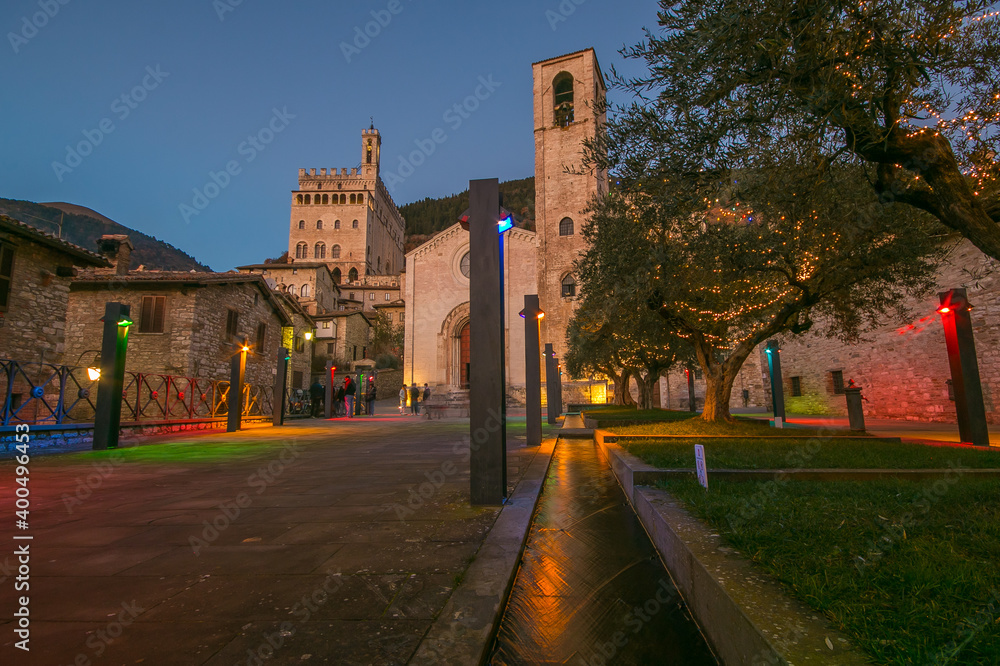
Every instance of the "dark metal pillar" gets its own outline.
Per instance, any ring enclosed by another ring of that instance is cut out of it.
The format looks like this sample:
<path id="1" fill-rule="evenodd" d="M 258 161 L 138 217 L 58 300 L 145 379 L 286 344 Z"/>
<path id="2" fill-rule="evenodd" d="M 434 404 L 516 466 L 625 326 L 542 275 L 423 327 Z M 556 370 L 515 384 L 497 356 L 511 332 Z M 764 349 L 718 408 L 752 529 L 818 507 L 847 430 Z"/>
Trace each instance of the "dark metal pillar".
<path id="1" fill-rule="evenodd" d="M 101 376 L 98 385 L 93 442 L 92 446 L 93 450 L 117 449 L 120 432 L 121 408 L 129 327 L 130 305 L 110 301 L 105 308 L 101 354 Z"/>
<path id="2" fill-rule="evenodd" d="M 272 422 L 274 426 L 283 426 L 286 413 L 286 400 L 287 376 L 290 357 L 290 351 L 286 348 L 278 349 L 277 366 L 273 390 Z"/>
<path id="3" fill-rule="evenodd" d="M 227 432 L 236 432 L 240 430 L 242 421 L 243 401 L 243 394 L 247 353 L 245 340 L 231 359 L 230 385 L 228 399 Z"/>
<path id="4" fill-rule="evenodd" d="M 558 416 L 561 414 L 561 395 L 558 384 L 558 362 L 555 356 L 552 344 L 547 343 L 544 347 L 546 370 L 547 421 L 550 426 L 556 424 Z"/>
<path id="5" fill-rule="evenodd" d="M 506 449 L 503 279 L 502 272 L 502 237 L 498 231 L 500 204 L 498 179 L 471 180 L 469 217 L 470 247 L 470 417 L 471 448 L 470 477 L 471 498 L 474 505 L 501 505 L 506 497 Z"/>
<path id="6" fill-rule="evenodd" d="M 324 399 L 324 415 L 326 419 L 332 418 L 334 383 L 335 368 L 330 360 L 326 362 L 326 377 Z"/>
<path id="7" fill-rule="evenodd" d="M 846 401 L 850 430 L 853 431 L 863 432 L 866 430 L 864 413 L 863 408 L 863 399 L 861 387 L 854 385 L 852 380 L 850 386 L 845 387 Z"/>
<path id="8" fill-rule="evenodd" d="M 541 311 L 539 307 L 539 299 L 537 295 L 524 295 L 525 348 L 526 408 L 526 425 L 527 429 L 526 446 L 539 446 L 542 440 L 541 407 L 541 383 L 539 325 Z"/>
<path id="9" fill-rule="evenodd" d="M 694 385 L 695 377 L 695 370 L 691 365 L 686 368 L 689 406 L 689 411 L 693 413 L 697 411 L 696 406 L 695 383 Z"/>
<path id="10" fill-rule="evenodd" d="M 989 446 L 989 435 L 970 313 L 971 307 L 968 301 L 966 289 L 957 288 L 939 294 L 941 305 L 939 310 L 942 316 L 953 385 L 961 441 L 979 446 Z"/>
<path id="11" fill-rule="evenodd" d="M 775 339 L 767 342 L 765 350 L 766 352 L 769 370 L 773 407 L 773 414 L 775 418 L 779 418 L 784 422 L 786 418 L 783 389 L 783 383 L 780 358 L 780 349 L 779 344 Z"/>

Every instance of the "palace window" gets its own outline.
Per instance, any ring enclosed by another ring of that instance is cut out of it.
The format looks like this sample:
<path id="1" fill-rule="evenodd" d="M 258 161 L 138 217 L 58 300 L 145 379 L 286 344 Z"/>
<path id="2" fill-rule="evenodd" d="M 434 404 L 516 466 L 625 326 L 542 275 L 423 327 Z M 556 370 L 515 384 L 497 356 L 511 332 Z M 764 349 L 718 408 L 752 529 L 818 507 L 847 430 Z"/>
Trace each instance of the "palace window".
<path id="1" fill-rule="evenodd" d="M 355 204 L 357 203 L 357 199 L 356 194 L 353 194 L 353 192 L 350 196 L 350 204 Z"/>
<path id="2" fill-rule="evenodd" d="M 341 222 L 340 220 L 336 220 L 334 224 L 334 228 L 335 230 L 339 230 L 341 227 Z"/>
<path id="3" fill-rule="evenodd" d="M 12 286 L 14 255 L 14 249 L 11 245 L 5 244 L 0 244 L 0 312 L 7 311 L 9 303 L 10 294 Z"/>
<path id="4" fill-rule="evenodd" d="M 287 293 L 292 296 L 296 296 L 297 292 L 296 288 L 294 284 L 291 284 L 287 285 Z"/>
<path id="5" fill-rule="evenodd" d="M 374 301 L 376 297 L 376 296 L 375 292 L 370 292 L 369 295 L 369 299 L 370 301 Z"/>
<path id="6" fill-rule="evenodd" d="M 575 297 L 576 293 L 577 284 L 572 275 L 568 275 L 562 280 L 561 287 L 561 291 L 562 297 L 566 298 Z"/>
<path id="7" fill-rule="evenodd" d="M 562 219 L 559 225 L 559 236 L 569 236 L 574 235 L 574 223 L 572 219 L 568 217 Z"/>
<path id="8" fill-rule="evenodd" d="M 308 258 L 308 245 L 304 242 L 300 242 L 296 247 L 296 259 L 304 259 Z"/>
<path id="9" fill-rule="evenodd" d="M 354 219 L 352 223 L 352 227 L 353 229 L 357 229 L 359 228 L 359 224 L 358 220 Z"/>
<path id="10" fill-rule="evenodd" d="M 337 245 L 333 245 L 331 249 L 331 259 L 339 259 L 341 256 L 341 246 Z M 339 284 L 339 282 L 341 273 L 339 268 L 334 271 L 335 278 Z"/>
<path id="11" fill-rule="evenodd" d="M 554 91 L 555 125 L 562 127 L 566 127 L 574 122 L 574 83 L 573 76 L 567 72 L 562 72 L 555 77 L 553 84 Z"/>
<path id="12" fill-rule="evenodd" d="M 165 296 L 143 296 L 141 304 L 141 310 L 138 333 L 164 333 L 164 327 L 165 301 Z"/>
<path id="13" fill-rule="evenodd" d="M 334 283 L 338 285 L 341 283 L 342 277 L 342 273 L 339 267 L 333 270 L 332 274 Z M 331 251 L 331 258 L 339 258 L 339 246 L 335 245 Z"/>
<path id="14" fill-rule="evenodd" d="M 328 196 L 330 195 L 324 194 L 322 196 L 322 203 L 324 204 L 328 204 L 329 201 Z"/>
<path id="15" fill-rule="evenodd" d="M 300 220 L 298 227 L 300 230 L 304 230 L 305 228 L 305 222 L 304 220 Z"/>
<path id="16" fill-rule="evenodd" d="M 303 298 L 308 298 L 309 296 L 309 286 L 305 283 L 300 289 L 300 296 Z"/>
<path id="17" fill-rule="evenodd" d="M 345 194 L 341 194 L 340 197 L 340 204 L 345 205 L 347 202 L 347 197 Z"/>
<path id="18" fill-rule="evenodd" d="M 315 245 L 314 252 L 314 258 L 319 259 L 326 259 L 326 248 L 324 243 L 320 242 Z"/>
<path id="19" fill-rule="evenodd" d="M 390 300 L 391 302 L 391 293 L 387 292 L 386 292 L 384 296 L 385 296 L 385 301 L 389 302 Z"/>
<path id="20" fill-rule="evenodd" d="M 318 220 L 316 223 L 316 229 L 318 230 L 322 230 L 323 228 L 323 222 L 322 220 Z"/>
<path id="21" fill-rule="evenodd" d="M 305 204 L 309 205 L 310 203 L 311 205 L 311 195 L 307 194 L 305 196 Z"/>
<path id="22" fill-rule="evenodd" d="M 364 194 L 362 193 L 363 194 L 358 194 L 357 204 L 364 204 Z"/>
<path id="23" fill-rule="evenodd" d="M 357 282 L 359 275 L 357 268 L 351 268 L 349 274 L 349 282 Z"/>
<path id="24" fill-rule="evenodd" d="M 296 200 L 297 204 L 302 205 L 304 201 L 304 198 L 302 194 L 298 194 L 300 195 L 297 195 Z"/>

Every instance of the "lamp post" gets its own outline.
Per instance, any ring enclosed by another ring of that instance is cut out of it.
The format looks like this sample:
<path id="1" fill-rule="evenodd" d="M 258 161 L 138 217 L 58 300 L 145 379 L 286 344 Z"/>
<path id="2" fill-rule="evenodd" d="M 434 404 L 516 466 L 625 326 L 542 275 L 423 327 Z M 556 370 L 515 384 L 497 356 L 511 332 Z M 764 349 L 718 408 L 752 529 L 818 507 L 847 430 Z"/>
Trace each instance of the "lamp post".
<path id="1" fill-rule="evenodd" d="M 535 295 L 524 295 L 524 308 L 519 315 L 524 318 L 525 332 L 525 364 L 526 430 L 526 446 L 537 446 L 541 444 L 542 437 L 541 420 L 541 380 L 539 338 L 539 329 L 540 321 L 546 314 L 539 308 L 539 296 Z"/>
<path id="2" fill-rule="evenodd" d="M 989 446 L 989 435 L 970 313 L 972 307 L 968 300 L 966 288 L 958 288 L 939 293 L 940 305 L 938 311 L 942 317 L 955 398 L 960 437 L 962 441 L 979 446 Z"/>
<path id="3" fill-rule="evenodd" d="M 120 432 L 121 409 L 129 328 L 132 324 L 129 305 L 110 301 L 106 306 L 103 322 L 103 335 L 97 400 L 96 404 L 93 442 L 92 446 L 94 450 L 117 449 Z"/>
<path id="4" fill-rule="evenodd" d="M 767 356 L 772 394 L 773 409 L 773 413 L 775 421 L 775 427 L 781 428 L 786 418 L 783 389 L 783 383 L 780 356 L 780 348 L 779 344 L 775 339 L 767 342 L 765 350 Z"/>
<path id="5" fill-rule="evenodd" d="M 231 357 L 231 364 L 230 383 L 228 399 L 227 432 L 236 432 L 241 429 L 243 405 L 243 393 L 247 355 L 249 347 L 245 339 L 238 346 L 237 352 Z"/>
<path id="6" fill-rule="evenodd" d="M 503 503 L 507 495 L 505 362 L 504 353 L 504 296 L 502 266 L 503 234 L 514 226 L 513 217 L 500 208 L 499 182 L 496 178 L 470 181 L 470 208 L 461 218 L 462 226 L 470 232 L 470 388 L 470 487 L 472 503 L 476 505 L 497 505 Z"/>

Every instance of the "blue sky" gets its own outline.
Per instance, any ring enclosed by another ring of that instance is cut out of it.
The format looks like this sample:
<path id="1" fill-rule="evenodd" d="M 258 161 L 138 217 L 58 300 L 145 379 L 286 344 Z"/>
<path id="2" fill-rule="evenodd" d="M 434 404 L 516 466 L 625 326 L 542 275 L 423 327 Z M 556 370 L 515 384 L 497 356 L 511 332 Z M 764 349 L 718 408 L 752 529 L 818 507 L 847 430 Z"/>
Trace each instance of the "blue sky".
<path id="1" fill-rule="evenodd" d="M 348 2 L 237 0 L 178 0 L 174 2 L 123 0 L 6 0 L 0 9 L 0 76 L 6 95 L 0 139 L 0 196 L 41 202 L 64 201 L 82 205 L 178 246 L 219 271 L 280 254 L 286 248 L 290 198 L 299 168 L 356 167 L 361 159 L 360 134 L 373 115 L 383 137 L 383 176 L 437 129 L 443 129 L 448 137 L 409 178 L 393 183 L 392 194 L 398 204 L 463 191 L 471 178 L 515 179 L 533 175 L 531 62 L 594 46 L 604 69 L 635 70 L 637 63 L 624 63 L 617 49 L 641 40 L 643 27 L 655 26 L 657 4 L 650 0 L 557 0 L 494 2 L 399 0 Z M 479 87 L 481 76 L 496 89 L 459 127 L 445 114 Z M 365 28 L 375 37 L 357 38 Z"/>

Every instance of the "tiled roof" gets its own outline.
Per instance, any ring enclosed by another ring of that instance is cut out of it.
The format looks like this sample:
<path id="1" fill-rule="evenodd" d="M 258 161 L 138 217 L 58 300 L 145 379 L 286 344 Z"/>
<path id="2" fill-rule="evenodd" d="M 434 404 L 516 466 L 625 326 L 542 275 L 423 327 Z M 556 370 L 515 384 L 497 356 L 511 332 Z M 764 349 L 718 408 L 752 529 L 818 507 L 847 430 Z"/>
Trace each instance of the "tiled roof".
<path id="1" fill-rule="evenodd" d="M 83 261 L 87 264 L 94 266 L 107 267 L 112 265 L 102 256 L 21 221 L 4 215 L 0 215 L 0 229 L 4 229 L 20 235 L 41 244 L 61 251 Z"/>

